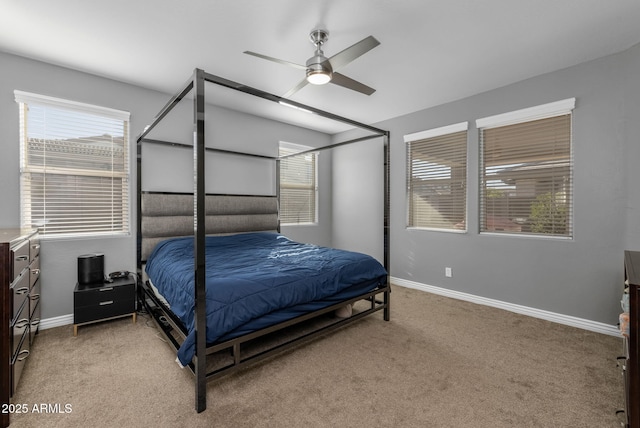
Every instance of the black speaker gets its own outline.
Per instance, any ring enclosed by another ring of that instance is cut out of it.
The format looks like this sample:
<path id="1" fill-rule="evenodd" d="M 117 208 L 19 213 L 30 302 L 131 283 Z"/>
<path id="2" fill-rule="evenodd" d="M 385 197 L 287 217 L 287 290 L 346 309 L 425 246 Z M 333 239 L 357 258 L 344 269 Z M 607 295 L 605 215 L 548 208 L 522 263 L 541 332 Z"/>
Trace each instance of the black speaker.
<path id="1" fill-rule="evenodd" d="M 78 256 L 78 283 L 82 285 L 98 283 L 104 283 L 104 254 L 86 254 L 84 255 Z"/>

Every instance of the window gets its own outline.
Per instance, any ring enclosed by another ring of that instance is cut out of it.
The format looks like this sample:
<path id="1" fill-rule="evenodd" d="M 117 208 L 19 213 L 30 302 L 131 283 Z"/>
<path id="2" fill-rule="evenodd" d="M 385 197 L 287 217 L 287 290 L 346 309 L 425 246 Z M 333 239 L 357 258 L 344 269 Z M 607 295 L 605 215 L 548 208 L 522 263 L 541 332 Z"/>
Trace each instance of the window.
<path id="1" fill-rule="evenodd" d="M 480 231 L 485 232 L 525 234 L 547 236 L 572 237 L 572 206 L 573 192 L 572 175 L 573 163 L 571 145 L 571 113 L 575 104 L 575 98 L 477 120 L 477 124 L 480 134 L 481 155 L 480 178 Z"/>
<path id="2" fill-rule="evenodd" d="M 467 122 L 407 135 L 404 136 L 407 148 L 408 227 L 450 230 L 466 230 L 466 192 L 467 170 Z"/>
<path id="3" fill-rule="evenodd" d="M 129 233 L 129 113 L 19 91 L 15 91 L 15 98 L 20 108 L 21 223 L 23 227 L 38 227 L 43 236 L 88 236 Z"/>
<path id="4" fill-rule="evenodd" d="M 281 142 L 279 147 L 280 165 L 280 219 L 283 224 L 317 223 L 317 153 L 308 151 L 310 147 L 289 143 Z"/>

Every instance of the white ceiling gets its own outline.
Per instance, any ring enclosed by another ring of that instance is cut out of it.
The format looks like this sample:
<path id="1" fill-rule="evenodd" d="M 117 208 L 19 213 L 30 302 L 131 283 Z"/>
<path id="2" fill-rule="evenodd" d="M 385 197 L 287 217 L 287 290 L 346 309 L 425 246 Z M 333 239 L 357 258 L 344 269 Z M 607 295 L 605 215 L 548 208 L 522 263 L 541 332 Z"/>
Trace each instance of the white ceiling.
<path id="1" fill-rule="evenodd" d="M 243 54 L 247 50 L 301 64 L 314 53 L 308 35 L 313 28 L 324 27 L 331 33 L 323 51 L 329 57 L 369 35 L 376 37 L 380 45 L 339 71 L 376 89 L 369 97 L 334 85 L 307 86 L 293 96 L 293 100 L 370 124 L 475 94 L 541 74 L 624 50 L 640 42 L 640 0 L 300 0 L 55 0 L 0 0 L 0 50 L 95 74 L 172 94 L 189 78 L 195 68 L 281 96 L 303 77 L 303 71 Z M 333 133 L 341 128 L 319 126 Z M 249 109 L 248 104 L 236 104 L 234 108 Z"/>

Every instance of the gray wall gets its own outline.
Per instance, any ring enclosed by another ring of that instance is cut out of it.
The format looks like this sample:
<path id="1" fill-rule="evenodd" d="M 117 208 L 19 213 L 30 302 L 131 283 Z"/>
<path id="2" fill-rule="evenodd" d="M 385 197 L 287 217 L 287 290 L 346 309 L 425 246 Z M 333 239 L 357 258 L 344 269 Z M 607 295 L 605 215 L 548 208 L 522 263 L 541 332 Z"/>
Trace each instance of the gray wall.
<path id="1" fill-rule="evenodd" d="M 625 133 L 625 169 L 626 181 L 624 185 L 624 191 L 627 195 L 626 208 L 625 248 L 640 251 L 640 170 L 639 166 L 640 160 L 640 44 L 621 55 L 623 68 L 622 83 L 625 92 L 624 99 L 625 115 L 624 119 Z"/>
<path id="2" fill-rule="evenodd" d="M 383 139 L 380 137 L 334 148 L 332 171 L 333 180 L 332 209 L 332 246 L 338 248 L 366 253 L 383 263 L 383 231 L 383 223 L 384 185 L 383 168 L 384 154 Z M 354 137 L 353 133 L 345 133 L 341 136 L 346 140 Z"/>
<path id="3" fill-rule="evenodd" d="M 640 249 L 640 180 L 637 163 L 640 158 L 640 105 L 640 45 L 621 53 L 534 78 L 464 99 L 380 123 L 376 125 L 391 132 L 391 275 L 406 280 L 613 325 L 617 323 L 622 289 L 623 249 L 628 248 Z M 478 206 L 478 135 L 474 119 L 564 99 L 576 97 L 573 120 L 575 235 L 573 241 L 529 237 L 479 235 Z M 468 232 L 464 234 L 406 229 L 406 151 L 402 135 L 469 120 L 468 181 Z M 445 278 L 445 266 L 454 269 L 452 278 Z M 362 218 L 369 214 L 361 211 Z"/>
<path id="4" fill-rule="evenodd" d="M 36 61 L 0 52 L 0 176 L 2 204 L 0 204 L 0 228 L 18 227 L 20 219 L 19 198 L 19 139 L 18 110 L 13 93 L 15 89 L 123 110 L 131 112 L 130 131 L 132 153 L 135 153 L 135 138 L 167 102 L 169 95 Z M 42 318 L 46 319 L 73 314 L 72 292 L 77 278 L 77 255 L 95 252 L 105 253 L 105 268 L 107 272 L 121 269 L 134 270 L 136 265 L 135 219 L 135 154 L 131 158 L 132 181 L 131 186 L 132 234 L 128 237 L 93 239 L 51 239 L 42 241 Z M 257 153 L 276 154 L 278 140 L 304 144 L 324 144 L 330 140 L 326 135 L 210 106 L 206 111 L 215 113 L 216 121 L 208 123 L 207 134 L 224 143 L 243 150 L 255 149 Z M 320 223 L 316 226 L 283 228 L 284 232 L 296 239 L 328 245 L 331 231 L 330 172 L 330 154 L 321 157 L 320 167 L 322 180 L 319 185 L 321 202 Z M 190 152 L 183 148 L 181 155 L 170 154 L 174 163 L 169 163 L 166 169 L 147 172 L 152 188 L 154 180 L 164 183 L 170 183 L 179 189 L 183 189 L 183 180 L 187 180 L 186 191 L 190 191 L 192 182 Z M 256 183 L 251 171 L 246 176 L 236 176 L 242 189 L 251 188 L 247 183 Z M 174 173 L 174 165 L 186 160 L 187 173 Z M 185 127 L 176 130 L 176 136 L 184 136 L 184 129 L 190 130 L 191 118 L 188 112 Z M 209 178 L 215 187 L 224 181 L 215 176 Z"/>

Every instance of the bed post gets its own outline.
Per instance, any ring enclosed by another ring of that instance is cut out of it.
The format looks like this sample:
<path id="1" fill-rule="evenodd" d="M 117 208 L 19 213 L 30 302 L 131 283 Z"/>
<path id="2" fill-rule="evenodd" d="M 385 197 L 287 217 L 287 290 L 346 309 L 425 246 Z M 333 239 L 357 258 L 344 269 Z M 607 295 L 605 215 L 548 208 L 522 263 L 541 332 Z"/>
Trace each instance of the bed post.
<path id="1" fill-rule="evenodd" d="M 384 301 L 385 305 L 384 314 L 384 321 L 390 321 L 390 293 L 391 289 L 390 278 L 390 203 L 390 194 L 389 190 L 390 182 L 390 149 L 389 145 L 390 141 L 390 132 L 386 131 L 383 137 L 384 163 L 384 230 L 383 234 L 384 244 L 384 255 L 383 264 L 388 273 L 387 278 L 387 289 L 384 294 Z"/>
<path id="2" fill-rule="evenodd" d="M 195 69 L 193 78 L 194 82 L 194 127 L 193 131 L 194 169 L 194 233 L 195 305 L 196 346 L 195 361 L 196 412 L 200 413 L 206 409 L 206 300 L 205 271 L 206 267 L 205 260 L 205 185 L 204 170 L 205 148 L 205 132 L 204 121 L 205 113 L 204 72 L 199 69 Z"/>
<path id="3" fill-rule="evenodd" d="M 277 232 L 281 234 L 280 213 L 280 202 L 281 194 L 280 181 L 281 169 L 280 171 L 281 165 L 281 160 L 279 156 L 277 156 L 275 164 L 276 171 L 275 178 L 275 188 L 276 198 L 278 206 Z"/>
<path id="4" fill-rule="evenodd" d="M 142 186 L 141 181 L 142 173 L 141 175 L 142 161 L 142 144 L 141 140 L 136 140 L 136 186 L 137 190 L 136 201 L 137 206 L 136 229 L 136 256 L 137 264 L 136 262 L 138 281 L 141 281 L 143 277 L 142 266 L 142 256 L 141 252 L 142 238 L 142 211 L 141 202 Z"/>

